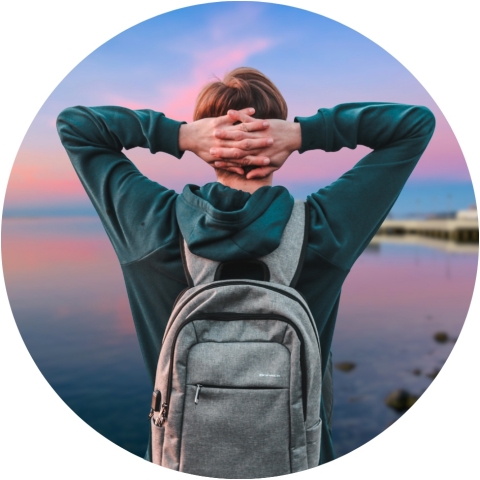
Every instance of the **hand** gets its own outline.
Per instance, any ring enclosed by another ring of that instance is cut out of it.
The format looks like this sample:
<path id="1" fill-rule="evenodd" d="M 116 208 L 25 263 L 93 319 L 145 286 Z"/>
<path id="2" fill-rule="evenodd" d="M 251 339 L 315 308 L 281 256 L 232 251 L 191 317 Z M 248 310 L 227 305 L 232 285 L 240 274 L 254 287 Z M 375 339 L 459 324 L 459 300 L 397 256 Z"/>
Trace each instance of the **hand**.
<path id="1" fill-rule="evenodd" d="M 267 121 L 271 124 L 266 131 L 262 131 L 262 135 L 268 135 L 273 139 L 273 143 L 261 151 L 261 154 L 269 159 L 269 163 L 251 170 L 246 174 L 246 179 L 262 178 L 269 175 L 281 167 L 293 151 L 300 149 L 301 145 L 301 132 L 299 123 L 285 121 L 283 120 L 271 119 Z M 243 159 L 236 160 L 229 148 L 215 148 L 210 151 L 218 158 L 212 166 L 228 170 L 245 164 Z M 222 140 L 236 140 L 241 138 L 241 134 L 237 131 L 226 129 L 215 131 L 215 135 Z M 246 115 L 241 112 L 232 110 L 227 113 L 236 121 L 246 121 Z"/>
<path id="2" fill-rule="evenodd" d="M 190 150 L 202 159 L 212 167 L 219 157 L 215 155 L 216 151 L 222 148 L 226 150 L 221 158 L 228 160 L 236 159 L 239 163 L 229 166 L 228 170 L 243 175 L 245 171 L 240 167 L 245 165 L 256 166 L 266 166 L 270 160 L 260 152 L 274 142 L 265 132 L 270 125 L 268 121 L 255 119 L 251 117 L 256 111 L 252 108 L 248 108 L 237 112 L 237 116 L 226 115 L 221 117 L 201 119 L 191 123 L 181 125 L 179 135 L 179 150 Z M 230 138 L 223 139 L 222 134 L 230 132 Z M 235 125 L 239 121 L 244 123 Z"/>

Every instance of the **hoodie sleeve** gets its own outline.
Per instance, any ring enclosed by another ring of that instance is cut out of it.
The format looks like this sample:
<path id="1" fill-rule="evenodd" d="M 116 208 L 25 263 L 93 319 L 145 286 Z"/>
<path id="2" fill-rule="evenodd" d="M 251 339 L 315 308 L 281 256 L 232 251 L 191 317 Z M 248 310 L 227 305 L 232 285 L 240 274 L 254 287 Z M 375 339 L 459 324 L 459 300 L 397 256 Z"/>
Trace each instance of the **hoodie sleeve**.
<path id="1" fill-rule="evenodd" d="M 61 140 L 75 169 L 107 232 L 121 262 L 125 263 L 138 259 L 169 240 L 173 233 L 175 219 L 174 204 L 177 193 L 164 187 L 142 175 L 132 162 L 122 153 L 122 149 L 130 149 L 136 147 L 148 148 L 151 153 L 164 152 L 179 158 L 183 156 L 178 147 L 178 134 L 181 123 L 167 118 L 163 114 L 149 110 L 140 110 L 134 111 L 121 107 L 99 107 L 89 108 L 81 106 L 65 109 L 57 118 L 57 129 Z M 161 218 L 161 225 L 157 222 Z"/>
<path id="2" fill-rule="evenodd" d="M 373 150 L 336 181 L 308 197 L 311 214 L 311 225 L 309 246 L 319 255 L 342 269 L 348 270 L 366 247 L 385 219 L 429 142 L 435 128 L 435 119 L 431 111 L 425 107 L 386 103 L 348 103 L 329 109 L 320 109 L 317 114 L 311 117 L 295 118 L 301 125 L 302 139 L 301 153 L 309 150 L 318 149 L 333 153 L 344 147 L 354 149 L 358 145 L 365 145 Z"/>

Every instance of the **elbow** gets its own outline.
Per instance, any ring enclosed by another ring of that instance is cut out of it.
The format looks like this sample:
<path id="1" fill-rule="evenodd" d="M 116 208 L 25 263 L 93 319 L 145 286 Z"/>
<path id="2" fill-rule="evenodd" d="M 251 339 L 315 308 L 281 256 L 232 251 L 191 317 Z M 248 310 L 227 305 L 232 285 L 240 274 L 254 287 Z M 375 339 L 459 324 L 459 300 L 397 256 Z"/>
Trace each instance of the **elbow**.
<path id="1" fill-rule="evenodd" d="M 58 129 L 63 126 L 68 124 L 74 122 L 76 117 L 78 117 L 83 107 L 77 107 L 69 107 L 63 110 L 58 116 L 56 121 L 57 129 Z"/>
<path id="2" fill-rule="evenodd" d="M 432 111 L 428 108 L 424 106 L 417 106 L 416 109 L 416 113 L 418 116 L 418 123 L 417 125 L 422 134 L 430 138 L 432 136 L 435 129 L 436 121 L 435 117 Z"/>
<path id="3" fill-rule="evenodd" d="M 86 119 L 85 111 L 85 107 L 78 106 L 74 107 L 69 107 L 63 110 L 58 116 L 56 122 L 56 126 L 59 137 L 64 145 L 70 142 L 73 138 L 78 136 L 80 130 L 84 127 Z"/>

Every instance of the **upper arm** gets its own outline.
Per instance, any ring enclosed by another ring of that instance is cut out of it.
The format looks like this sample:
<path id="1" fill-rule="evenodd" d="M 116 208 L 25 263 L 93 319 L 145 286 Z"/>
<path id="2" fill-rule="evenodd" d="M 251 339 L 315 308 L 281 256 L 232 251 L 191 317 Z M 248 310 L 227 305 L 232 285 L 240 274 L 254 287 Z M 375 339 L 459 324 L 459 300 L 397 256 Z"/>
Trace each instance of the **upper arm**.
<path id="1" fill-rule="evenodd" d="M 311 247 L 342 269 L 349 269 L 368 244 L 379 228 L 394 204 L 432 136 L 435 122 L 432 113 L 424 107 L 416 107 L 393 104 L 385 106 L 373 106 L 362 112 L 362 107 L 356 107 L 357 112 L 346 112 L 350 118 L 335 118 L 336 112 L 327 112 L 327 126 L 330 130 L 330 138 L 326 138 L 326 145 L 333 151 L 339 150 L 342 145 L 353 148 L 359 143 L 375 149 L 364 157 L 351 169 L 330 185 L 309 196 L 308 201 L 311 211 Z"/>
<path id="2" fill-rule="evenodd" d="M 96 109 L 88 109 L 84 107 L 76 107 L 63 111 L 56 122 L 61 140 L 78 175 L 104 226 L 121 262 L 124 263 L 138 259 L 170 240 L 176 232 L 175 213 L 175 203 L 176 193 L 150 180 L 138 171 L 136 166 L 122 153 L 122 149 L 137 146 L 148 148 L 153 152 L 158 151 L 162 138 L 156 131 L 164 121 L 163 115 L 155 112 L 135 112 L 117 107 L 100 107 Z"/>

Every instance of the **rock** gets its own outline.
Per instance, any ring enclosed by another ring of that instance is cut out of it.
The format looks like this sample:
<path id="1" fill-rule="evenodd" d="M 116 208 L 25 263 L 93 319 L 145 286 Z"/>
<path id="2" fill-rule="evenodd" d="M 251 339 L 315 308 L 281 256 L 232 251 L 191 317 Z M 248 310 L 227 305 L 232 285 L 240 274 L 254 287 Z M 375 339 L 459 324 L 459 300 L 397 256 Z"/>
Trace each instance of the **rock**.
<path id="1" fill-rule="evenodd" d="M 413 370 L 412 373 L 417 376 L 421 375 L 422 372 L 421 369 L 417 368 Z"/>
<path id="2" fill-rule="evenodd" d="M 414 395 L 407 391 L 402 389 L 399 389 L 392 392 L 387 396 L 385 400 L 385 404 L 396 411 L 403 412 L 407 410 L 418 400 L 418 396 Z"/>
<path id="3" fill-rule="evenodd" d="M 345 372 L 349 372 L 353 370 L 356 366 L 356 364 L 352 362 L 338 362 L 334 364 L 335 368 L 341 371 Z"/>
<path id="4" fill-rule="evenodd" d="M 445 332 L 436 332 L 433 337 L 436 342 L 441 343 L 446 343 L 449 339 L 449 337 L 447 333 Z"/>

